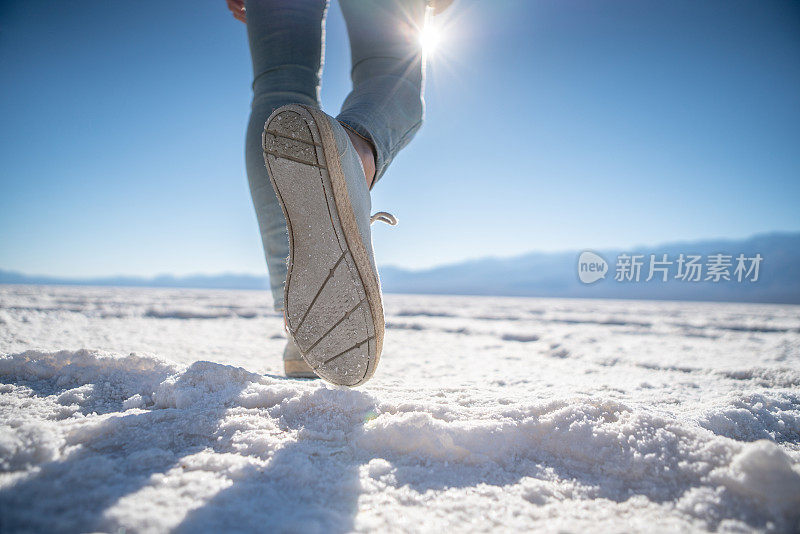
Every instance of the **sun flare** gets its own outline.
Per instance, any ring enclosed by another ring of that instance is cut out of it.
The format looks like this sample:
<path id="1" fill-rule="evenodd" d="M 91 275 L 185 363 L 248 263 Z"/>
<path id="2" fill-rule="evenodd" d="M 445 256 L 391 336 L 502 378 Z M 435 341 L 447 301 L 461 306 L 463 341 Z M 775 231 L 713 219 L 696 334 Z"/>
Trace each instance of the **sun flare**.
<path id="1" fill-rule="evenodd" d="M 441 33 L 438 28 L 428 21 L 420 33 L 419 40 L 425 55 L 429 56 L 433 54 L 441 40 Z"/>

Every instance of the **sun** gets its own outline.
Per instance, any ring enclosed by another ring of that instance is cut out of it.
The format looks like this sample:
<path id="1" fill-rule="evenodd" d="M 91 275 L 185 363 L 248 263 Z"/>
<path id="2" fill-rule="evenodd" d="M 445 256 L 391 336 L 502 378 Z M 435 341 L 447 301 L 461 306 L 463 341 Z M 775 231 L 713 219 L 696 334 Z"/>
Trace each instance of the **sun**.
<path id="1" fill-rule="evenodd" d="M 427 56 L 432 56 L 441 40 L 441 33 L 437 27 L 429 19 L 420 33 L 419 38 L 423 53 Z"/>

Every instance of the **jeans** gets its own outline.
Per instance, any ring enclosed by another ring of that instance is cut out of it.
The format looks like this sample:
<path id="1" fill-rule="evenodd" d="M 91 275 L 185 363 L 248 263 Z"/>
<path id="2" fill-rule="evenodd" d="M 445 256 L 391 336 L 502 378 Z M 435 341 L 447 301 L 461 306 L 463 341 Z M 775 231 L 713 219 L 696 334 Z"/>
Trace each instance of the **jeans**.
<path id="1" fill-rule="evenodd" d="M 275 310 L 283 309 L 283 289 L 287 271 L 288 239 L 285 219 L 268 177 L 262 153 L 261 136 L 267 118 L 278 107 L 292 103 L 320 107 L 319 95 L 324 41 L 324 25 L 328 0 L 246 0 L 247 29 L 254 73 L 251 113 L 246 136 L 246 164 L 249 184 L 266 257 Z M 411 139 L 422 124 L 424 105 L 422 97 L 424 74 L 423 58 L 418 36 L 425 19 L 426 0 L 339 0 L 347 27 L 351 50 L 353 89 L 347 97 L 337 118 L 343 125 L 369 141 L 376 150 L 376 181 L 382 176 L 395 156 Z"/>

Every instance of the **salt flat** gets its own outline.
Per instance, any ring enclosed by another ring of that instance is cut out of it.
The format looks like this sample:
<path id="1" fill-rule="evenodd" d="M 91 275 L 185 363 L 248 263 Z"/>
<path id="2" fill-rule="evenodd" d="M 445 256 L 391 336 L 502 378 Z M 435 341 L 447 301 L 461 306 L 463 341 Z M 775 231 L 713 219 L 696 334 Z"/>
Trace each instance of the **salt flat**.
<path id="1" fill-rule="evenodd" d="M 800 531 L 800 306 L 394 295 L 385 297 L 388 329 L 383 358 L 374 379 L 357 390 L 282 378 L 280 354 L 285 342 L 281 318 L 269 308 L 266 292 L 0 286 L 0 531 L 212 532 L 221 531 L 490 531 L 766 531 Z"/>

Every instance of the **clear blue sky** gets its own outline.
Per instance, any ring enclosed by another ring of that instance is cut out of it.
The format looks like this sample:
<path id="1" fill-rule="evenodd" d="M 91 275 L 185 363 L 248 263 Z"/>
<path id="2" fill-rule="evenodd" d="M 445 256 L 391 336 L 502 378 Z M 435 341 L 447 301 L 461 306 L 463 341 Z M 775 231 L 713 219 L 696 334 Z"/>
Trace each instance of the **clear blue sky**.
<path id="1" fill-rule="evenodd" d="M 373 208 L 395 212 L 401 223 L 397 228 L 376 228 L 374 236 L 379 263 L 419 267 L 490 255 L 506 256 L 530 251 L 617 247 L 699 238 L 738 237 L 775 230 L 800 231 L 800 6 L 797 2 L 675 1 L 596 1 L 460 0 L 437 21 L 444 39 L 429 66 L 426 125 L 375 189 Z M 65 276 L 264 272 L 265 266 L 244 171 L 243 140 L 249 107 L 251 74 L 244 26 L 229 15 L 224 0 L 125 1 L 121 0 L 29 1 L 0 5 L 0 269 Z M 323 107 L 334 114 L 349 89 L 349 53 L 341 14 L 335 1 L 329 13 Z"/>

